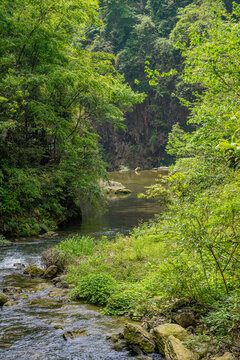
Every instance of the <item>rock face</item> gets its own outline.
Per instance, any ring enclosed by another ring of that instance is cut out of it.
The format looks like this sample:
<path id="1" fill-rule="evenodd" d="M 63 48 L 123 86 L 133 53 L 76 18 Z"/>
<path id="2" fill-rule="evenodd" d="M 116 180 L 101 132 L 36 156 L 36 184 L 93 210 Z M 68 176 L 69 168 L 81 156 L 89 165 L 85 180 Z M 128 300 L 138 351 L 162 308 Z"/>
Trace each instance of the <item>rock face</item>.
<path id="1" fill-rule="evenodd" d="M 48 267 L 45 271 L 43 275 L 44 278 L 46 279 L 50 279 L 54 278 L 58 271 L 58 267 L 56 265 L 52 265 Z"/>
<path id="2" fill-rule="evenodd" d="M 185 328 L 189 327 L 190 326 L 195 326 L 196 323 L 195 318 L 193 312 L 189 311 L 183 311 L 185 312 L 178 313 L 174 318 L 174 319 L 176 322 L 176 323 Z"/>
<path id="3" fill-rule="evenodd" d="M 26 268 L 25 267 L 24 274 L 28 274 L 32 276 L 33 277 L 39 277 L 43 275 L 44 274 L 44 270 L 39 268 L 34 264 L 31 264 L 31 265 Z"/>
<path id="4" fill-rule="evenodd" d="M 124 337 L 127 343 L 127 344 L 132 345 L 138 346 L 144 353 L 152 353 L 156 350 L 156 346 L 154 341 L 151 335 L 139 325 L 131 324 L 130 323 L 125 325 L 124 332 Z"/>
<path id="5" fill-rule="evenodd" d="M 157 345 L 159 352 L 164 355 L 165 353 L 165 345 L 169 337 L 169 336 L 173 335 L 176 338 L 182 341 L 183 341 L 189 338 L 189 335 L 185 329 L 179 325 L 175 324 L 165 324 L 157 327 L 153 329 L 154 339 Z"/>
<path id="6" fill-rule="evenodd" d="M 1 307 L 6 303 L 10 300 L 9 299 L 7 295 L 3 293 L 0 293 L 0 307 Z"/>
<path id="7" fill-rule="evenodd" d="M 185 347 L 183 345 L 180 340 L 179 340 L 175 337 L 171 335 L 170 335 L 167 340 L 165 346 L 165 355 L 167 360 L 198 360 L 200 357 L 189 350 Z"/>

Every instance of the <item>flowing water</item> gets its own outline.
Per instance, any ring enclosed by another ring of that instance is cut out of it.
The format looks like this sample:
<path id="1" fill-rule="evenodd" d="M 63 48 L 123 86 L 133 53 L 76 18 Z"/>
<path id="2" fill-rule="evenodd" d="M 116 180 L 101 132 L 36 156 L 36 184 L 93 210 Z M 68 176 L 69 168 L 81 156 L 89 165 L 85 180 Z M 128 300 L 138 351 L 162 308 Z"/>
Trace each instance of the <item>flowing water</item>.
<path id="1" fill-rule="evenodd" d="M 108 203 L 109 211 L 104 214 L 88 218 L 83 218 L 82 224 L 77 224 L 59 232 L 57 237 L 52 239 L 42 237 L 37 239 L 22 240 L 7 248 L 0 249 L 0 292 L 4 286 L 19 286 L 24 290 L 20 295 L 11 295 L 11 300 L 16 304 L 12 306 L 4 306 L 0 314 L 0 359 L 23 360 L 120 360 L 134 359 L 126 352 L 117 352 L 111 349 L 111 343 L 106 340 L 106 336 L 120 331 L 125 321 L 123 318 L 109 317 L 103 315 L 97 307 L 62 300 L 62 295 L 66 290 L 57 289 L 49 282 L 44 283 L 41 278 L 31 278 L 23 274 L 23 270 L 20 264 L 28 265 L 34 263 L 41 266 L 41 255 L 42 251 L 53 246 L 69 234 L 79 233 L 93 236 L 97 239 L 104 235 L 111 239 L 118 232 L 127 233 L 141 221 L 145 221 L 153 217 L 159 210 L 157 205 L 143 199 L 137 199 L 137 193 L 142 192 L 145 186 L 152 184 L 159 171 L 143 171 L 139 173 L 131 171 L 122 173 L 114 172 L 109 175 L 111 179 L 122 183 L 132 191 L 130 195 L 118 198 L 109 198 Z M 65 340 L 63 336 L 64 332 L 73 329 L 83 329 L 82 336 Z M 162 359 L 157 354 L 154 359 Z"/>

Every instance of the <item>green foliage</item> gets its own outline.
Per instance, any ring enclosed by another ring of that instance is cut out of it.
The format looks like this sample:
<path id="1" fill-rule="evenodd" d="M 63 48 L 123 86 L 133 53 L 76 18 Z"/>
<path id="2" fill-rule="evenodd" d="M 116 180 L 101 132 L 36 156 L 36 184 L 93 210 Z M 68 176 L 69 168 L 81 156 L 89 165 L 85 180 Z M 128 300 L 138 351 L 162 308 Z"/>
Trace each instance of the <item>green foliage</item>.
<path id="1" fill-rule="evenodd" d="M 219 337 L 223 337 L 230 334 L 233 329 L 239 327 L 240 321 L 240 299 L 238 292 L 228 297 L 224 296 L 214 303 L 214 310 L 210 311 L 202 320 L 202 323 L 206 325 L 211 331 Z"/>
<path id="2" fill-rule="evenodd" d="M 1 246 L 12 245 L 12 243 L 5 238 L 1 233 L 0 236 L 0 248 Z"/>
<path id="3" fill-rule="evenodd" d="M 84 236 L 74 235 L 76 236 L 71 236 L 67 238 L 54 248 L 61 254 L 59 255 L 61 255 L 66 258 L 79 257 L 83 256 L 90 255 L 93 253 L 95 245 L 94 239 L 88 236 Z"/>
<path id="4" fill-rule="evenodd" d="M 82 278 L 79 282 L 78 286 L 72 290 L 72 297 L 75 299 L 83 299 L 90 303 L 98 305 L 105 305 L 108 299 L 113 292 L 116 286 L 116 282 L 111 275 L 104 273 L 97 274 L 91 274 Z"/>
<path id="5" fill-rule="evenodd" d="M 119 292 L 117 292 L 112 295 L 108 298 L 106 306 L 104 310 L 104 313 L 108 315 L 116 315 L 120 316 L 129 313 L 135 306 L 139 297 L 139 293 L 137 293 L 132 290 L 125 290 L 119 289 Z"/>
<path id="6" fill-rule="evenodd" d="M 71 2 L 61 0 L 57 3 L 52 0 L 44 0 L 34 3 L 30 0 L 20 0 L 14 1 L 6 0 L 0 4 L 0 30 L 1 34 L 0 47 L 0 110 L 1 114 L 0 129 L 1 134 L 0 141 L 1 160 L 0 165 L 0 213 L 1 219 L 0 228 L 5 234 L 31 234 L 41 232 L 41 223 L 45 227 L 53 227 L 61 221 L 74 215 L 80 215 L 86 203 L 98 204 L 101 197 L 101 190 L 98 185 L 98 180 L 106 176 L 105 167 L 98 149 L 98 138 L 93 129 L 94 122 L 112 121 L 116 127 L 123 127 L 123 114 L 134 104 L 143 100 L 143 95 L 134 93 L 126 83 L 124 77 L 117 73 L 113 65 L 113 55 L 105 53 L 95 53 L 86 49 L 84 42 L 86 38 L 86 29 L 92 26 L 100 26 L 97 1 L 75 0 Z M 38 215 L 34 213 L 36 208 Z"/>

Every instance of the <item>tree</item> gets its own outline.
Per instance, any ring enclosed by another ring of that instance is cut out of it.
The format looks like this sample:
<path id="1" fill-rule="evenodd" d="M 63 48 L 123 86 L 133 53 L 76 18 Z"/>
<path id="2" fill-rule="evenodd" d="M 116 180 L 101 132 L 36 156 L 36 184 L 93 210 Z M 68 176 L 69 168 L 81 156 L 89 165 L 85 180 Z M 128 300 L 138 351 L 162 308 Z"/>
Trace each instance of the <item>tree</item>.
<path id="1" fill-rule="evenodd" d="M 134 93 L 124 81 L 124 77 L 118 74 L 113 66 L 113 56 L 105 53 L 94 53 L 86 50 L 83 45 L 86 26 L 100 24 L 97 1 L 75 0 L 71 2 L 66 1 L 42 0 L 35 2 L 28 0 L 18 0 L 14 2 L 6 0 L 0 5 L 0 30 L 1 34 L 0 47 L 0 76 L 1 80 L 0 89 L 1 137 L 0 141 L 1 163 L 1 205 L 0 210 L 1 218 L 0 227 L 5 232 L 15 232 L 20 222 L 25 231 L 39 232 L 39 223 L 61 221 L 74 213 L 80 213 L 82 199 L 93 200 L 99 198 L 100 192 L 97 180 L 104 175 L 104 165 L 99 154 L 97 137 L 92 130 L 92 122 L 97 121 L 113 121 L 116 126 L 122 126 L 123 114 L 134 103 L 142 101 L 143 96 Z M 31 181 L 32 186 L 25 185 Z M 37 217 L 33 214 L 37 210 Z M 28 221 L 28 226 L 23 225 Z M 22 191 L 18 190 L 22 185 Z M 12 219 L 14 224 L 10 225 Z M 48 177 L 51 181 L 49 185 Z"/>

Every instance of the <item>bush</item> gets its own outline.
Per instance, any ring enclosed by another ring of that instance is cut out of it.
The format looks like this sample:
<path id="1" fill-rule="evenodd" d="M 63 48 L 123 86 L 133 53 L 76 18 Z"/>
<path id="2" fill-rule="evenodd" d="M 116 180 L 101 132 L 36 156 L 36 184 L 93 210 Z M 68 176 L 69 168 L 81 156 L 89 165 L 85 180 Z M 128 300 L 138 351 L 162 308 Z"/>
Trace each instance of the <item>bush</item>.
<path id="1" fill-rule="evenodd" d="M 132 294 L 128 292 L 122 292 L 114 294 L 107 300 L 107 305 L 105 309 L 104 308 L 104 313 L 108 315 L 123 315 L 127 313 L 133 308 L 136 301 L 137 300 L 133 293 Z"/>
<path id="2" fill-rule="evenodd" d="M 83 299 L 90 303 L 98 305 L 105 305 L 107 302 L 107 300 L 116 288 L 116 282 L 111 275 L 104 273 L 97 274 L 91 274 L 84 277 L 80 280 L 79 285 L 72 290 L 72 298 L 79 300 Z"/>
<path id="3" fill-rule="evenodd" d="M 88 236 L 84 236 L 76 235 L 67 238 L 54 248 L 62 255 L 65 256 L 71 255 L 69 256 L 76 257 L 84 255 L 86 256 L 92 254 L 95 246 L 94 239 Z"/>

